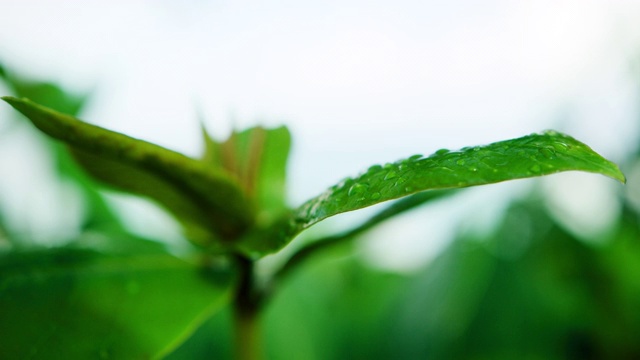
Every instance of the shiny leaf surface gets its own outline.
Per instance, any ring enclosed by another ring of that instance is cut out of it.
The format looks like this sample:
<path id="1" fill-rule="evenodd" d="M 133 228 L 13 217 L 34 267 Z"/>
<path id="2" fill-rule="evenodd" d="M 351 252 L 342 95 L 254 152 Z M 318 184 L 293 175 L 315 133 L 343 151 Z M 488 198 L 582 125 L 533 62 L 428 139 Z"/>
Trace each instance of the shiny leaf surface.
<path id="1" fill-rule="evenodd" d="M 417 155 L 392 163 L 371 166 L 366 172 L 353 178 L 348 178 L 302 205 L 271 234 L 268 241 L 257 242 L 254 238 L 248 238 L 246 249 L 258 253 L 268 253 L 279 249 L 286 244 L 301 231 L 329 217 L 345 212 L 356 210 L 423 191 L 439 189 L 458 188 L 495 183 L 509 180 L 542 176 L 565 171 L 575 170 L 602 174 L 624 183 L 625 177 L 614 163 L 607 160 L 579 141 L 567 135 L 553 131 L 547 131 L 540 134 L 533 134 L 515 139 L 498 142 L 483 146 L 468 147 L 457 151 L 442 149 L 427 157 Z"/>

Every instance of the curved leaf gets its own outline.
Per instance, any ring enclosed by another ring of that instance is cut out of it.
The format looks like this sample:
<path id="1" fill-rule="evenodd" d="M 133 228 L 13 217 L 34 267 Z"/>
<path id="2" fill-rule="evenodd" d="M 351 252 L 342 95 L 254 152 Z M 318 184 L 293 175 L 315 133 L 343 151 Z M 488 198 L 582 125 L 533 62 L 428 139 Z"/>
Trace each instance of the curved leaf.
<path id="1" fill-rule="evenodd" d="M 245 244 L 241 244 L 243 251 L 255 254 L 271 253 L 285 245 L 300 232 L 322 220 L 341 213 L 356 210 L 386 201 L 399 198 L 423 191 L 438 189 L 459 188 L 500 182 L 508 180 L 541 176 L 566 171 L 576 170 L 602 174 L 625 183 L 625 178 L 617 166 L 599 155 L 586 145 L 565 134 L 553 131 L 547 131 L 540 134 L 533 134 L 515 139 L 498 142 L 489 145 L 464 148 L 459 151 L 440 150 L 428 157 L 417 155 L 392 163 L 371 166 L 366 172 L 354 178 L 348 178 L 308 201 L 296 210 L 275 229 L 267 241 L 248 236 Z"/>
<path id="2" fill-rule="evenodd" d="M 39 81 L 34 81 L 19 75 L 11 71 L 6 71 L 0 63 L 0 79 L 3 79 L 7 86 L 10 88 L 12 93 L 20 97 L 25 97 L 33 100 L 44 106 L 54 109 L 63 113 L 74 115 L 78 113 L 87 100 L 87 96 L 77 94 L 73 94 L 52 83 Z"/>
<path id="3" fill-rule="evenodd" d="M 369 230 L 391 218 L 435 200 L 452 195 L 457 190 L 434 190 L 410 195 L 395 202 L 386 208 L 377 213 L 361 224 L 343 233 L 311 241 L 307 244 L 296 251 L 276 273 L 275 278 L 284 278 L 308 259 L 319 253 L 323 249 L 347 242 L 354 239 L 359 235 Z"/>
<path id="4" fill-rule="evenodd" d="M 82 192 L 87 203 L 83 224 L 83 230 L 99 228 L 107 228 L 124 231 L 123 225 L 105 200 L 102 194 L 98 192 L 93 182 L 80 168 L 69 152 L 64 144 L 54 141 L 47 141 L 46 144 L 60 176 L 76 186 Z M 29 98 L 38 103 L 64 113 L 74 116 L 81 110 L 87 100 L 87 95 L 73 94 L 54 84 L 38 81 L 32 81 L 14 73 L 5 71 L 0 63 L 0 77 L 16 96 Z"/>
<path id="5" fill-rule="evenodd" d="M 208 231 L 224 239 L 232 239 L 237 237 L 253 223 L 253 211 L 250 203 L 235 180 L 225 173 L 214 170 L 202 162 L 153 144 L 82 122 L 72 117 L 38 105 L 26 99 L 3 97 L 5 101 L 29 118 L 40 130 L 52 137 L 67 143 L 82 166 L 92 175 L 107 184 L 126 191 L 149 197 L 157 201 L 188 225 L 198 226 L 199 234 Z"/>
<path id="6" fill-rule="evenodd" d="M 10 253 L 0 257 L 0 331 L 3 335 L 0 344 L 0 359 L 28 358 L 41 359 L 156 359 L 171 351 L 184 340 L 207 318 L 229 301 L 236 285 L 236 278 L 229 269 L 206 273 L 192 264 L 165 254 L 122 257 L 105 256 L 94 252 L 66 249 L 27 253 Z"/>

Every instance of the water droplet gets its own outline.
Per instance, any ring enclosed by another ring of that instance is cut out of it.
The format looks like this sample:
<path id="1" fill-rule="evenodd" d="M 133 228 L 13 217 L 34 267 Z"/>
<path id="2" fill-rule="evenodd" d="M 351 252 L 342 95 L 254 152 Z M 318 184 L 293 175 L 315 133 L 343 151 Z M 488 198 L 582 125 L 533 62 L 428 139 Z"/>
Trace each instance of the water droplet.
<path id="1" fill-rule="evenodd" d="M 543 131 L 544 136 L 545 135 L 554 136 L 558 136 L 560 135 L 557 131 L 553 130 L 547 130 Z"/>
<path id="2" fill-rule="evenodd" d="M 415 161 L 420 159 L 424 156 L 421 154 L 416 154 L 411 156 L 407 159 L 410 161 Z"/>
<path id="3" fill-rule="evenodd" d="M 348 178 L 345 178 L 341 181 L 335 186 L 330 189 L 334 190 L 343 189 L 343 188 L 350 187 L 354 182 L 355 181 L 351 178 L 347 177 Z"/>
<path id="4" fill-rule="evenodd" d="M 378 171 L 382 170 L 382 166 L 380 165 L 373 165 L 368 168 L 367 172 L 371 173 L 380 172 Z"/>
<path id="5" fill-rule="evenodd" d="M 435 155 L 442 155 L 446 154 L 450 152 L 450 150 L 445 148 L 444 148 L 437 150 L 435 153 Z"/>
<path id="6" fill-rule="evenodd" d="M 555 157 L 555 151 L 551 149 L 547 148 L 543 148 L 539 149 L 539 151 L 545 158 L 550 159 L 554 159 Z"/>
<path id="7" fill-rule="evenodd" d="M 389 180 L 397 177 L 397 176 L 396 172 L 392 170 L 393 171 L 390 171 L 385 175 L 384 180 Z"/>
<path id="8" fill-rule="evenodd" d="M 473 172 L 477 172 L 478 170 L 478 168 L 474 166 L 472 166 L 468 168 L 469 170 Z"/>
<path id="9" fill-rule="evenodd" d="M 541 167 L 537 164 L 536 164 L 531 167 L 530 166 L 530 171 L 534 173 L 540 173 L 541 171 Z"/>
<path id="10" fill-rule="evenodd" d="M 406 186 L 408 187 L 405 187 L 405 192 L 409 193 L 413 191 L 414 189 L 414 188 L 410 186 Z"/>
<path id="11" fill-rule="evenodd" d="M 373 192 L 375 193 L 371 194 L 371 198 L 372 200 L 376 200 L 380 198 L 381 196 L 382 195 L 378 192 Z"/>
<path id="12" fill-rule="evenodd" d="M 397 186 L 398 186 L 406 182 L 408 180 L 404 177 L 399 177 L 396 181 L 394 185 Z"/>
<path id="13" fill-rule="evenodd" d="M 465 160 L 461 159 L 457 160 L 456 163 L 457 165 L 461 165 L 461 166 L 465 164 L 466 162 Z"/>
<path id="14" fill-rule="evenodd" d="M 368 186 L 364 184 L 357 183 L 353 185 L 352 185 L 349 190 L 348 193 L 349 196 L 354 196 L 363 194 L 367 190 Z"/>
<path id="15" fill-rule="evenodd" d="M 560 142 L 555 142 L 551 145 L 556 149 L 554 150 L 561 151 L 565 151 L 569 148 L 568 145 L 565 144 Z"/>
<path id="16" fill-rule="evenodd" d="M 477 151 L 476 152 L 481 150 L 482 149 L 478 146 L 474 147 L 473 146 L 473 151 Z"/>

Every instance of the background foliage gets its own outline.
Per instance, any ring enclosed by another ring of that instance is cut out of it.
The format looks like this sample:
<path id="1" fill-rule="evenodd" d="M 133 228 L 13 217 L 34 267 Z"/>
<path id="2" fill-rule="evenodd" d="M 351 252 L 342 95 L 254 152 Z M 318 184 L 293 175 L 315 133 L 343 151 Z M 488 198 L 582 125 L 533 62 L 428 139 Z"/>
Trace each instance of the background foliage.
<path id="1" fill-rule="evenodd" d="M 623 191 L 619 191 L 620 216 L 601 239 L 583 238 L 568 229 L 549 211 L 548 200 L 538 186 L 528 194 L 513 200 L 496 227 L 485 233 L 459 232 L 444 251 L 434 260 L 415 273 L 403 274 L 385 272 L 364 262 L 352 241 L 326 250 L 286 279 L 283 289 L 272 301 L 265 316 L 265 343 L 271 359 L 369 359 L 373 358 L 504 359 L 520 358 L 543 359 L 634 359 L 640 357 L 640 347 L 635 336 L 640 330 L 640 233 L 638 209 Z M 169 359 L 230 358 L 230 315 L 227 308 L 207 320 L 207 314 L 190 314 L 190 303 L 229 295 L 214 289 L 198 295 L 200 278 L 182 277 L 180 270 L 191 266 L 187 256 L 175 257 L 164 254 L 165 245 L 142 238 L 129 231 L 92 182 L 76 168 L 61 145 L 42 139 L 57 167 L 60 180 L 72 184 L 81 193 L 86 205 L 79 232 L 61 253 L 38 252 L 12 223 L 0 222 L 0 239 L 5 246 L 0 261 L 0 295 L 8 305 L 6 287 L 20 281 L 20 274 L 11 271 L 27 256 L 42 257 L 39 265 L 30 270 L 45 274 L 53 268 L 60 276 L 60 285 L 42 292 L 43 312 L 30 318 L 4 318 L 2 333 L 19 332 L 21 322 L 46 322 L 47 316 L 64 316 L 64 312 L 85 311 L 83 295 L 95 300 L 96 289 L 82 287 L 82 276 L 90 276 L 100 264 L 91 263 L 89 275 L 67 277 L 64 272 L 69 253 L 82 252 L 89 260 L 95 251 L 139 264 L 141 259 L 151 259 L 149 269 L 157 268 L 162 271 L 124 277 L 109 267 L 102 291 L 133 292 L 148 296 L 145 308 L 158 311 L 141 317 L 127 316 L 104 319 L 127 323 L 146 335 L 149 342 L 162 342 L 163 334 L 176 328 L 176 321 L 165 317 L 156 324 L 149 321 L 168 308 L 179 318 L 183 315 L 197 320 L 178 326 L 196 333 L 169 355 Z M 25 96 L 62 111 L 76 113 L 85 98 L 67 94 L 52 84 L 30 82 L 3 71 L 4 78 L 16 95 Z M 80 306 L 53 314 L 47 311 L 69 285 Z M 36 334 L 20 334 L 25 344 L 0 341 L 0 346 L 28 346 L 38 341 L 44 344 L 59 329 L 44 329 Z M 226 264 L 214 264 L 211 276 L 221 285 L 234 279 L 225 272 Z M 126 343 L 120 348 L 105 347 L 99 358 L 127 353 Z M 625 161 L 631 169 L 639 160 L 635 152 Z M 2 310 L 19 315 L 20 303 Z M 352 235 L 357 240 L 367 239 L 365 232 Z M 140 310 L 133 307 L 130 314 L 140 314 Z M 463 191 L 453 196 L 466 196 Z"/>

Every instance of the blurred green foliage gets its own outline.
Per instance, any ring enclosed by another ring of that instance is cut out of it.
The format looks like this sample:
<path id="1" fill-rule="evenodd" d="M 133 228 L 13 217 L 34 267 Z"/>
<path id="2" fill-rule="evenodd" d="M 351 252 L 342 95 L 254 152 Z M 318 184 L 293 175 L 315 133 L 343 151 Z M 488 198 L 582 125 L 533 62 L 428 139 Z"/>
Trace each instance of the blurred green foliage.
<path id="1" fill-rule="evenodd" d="M 541 191 L 534 191 L 525 198 L 514 200 L 495 229 L 486 235 L 460 233 L 437 258 L 413 275 L 392 274 L 365 264 L 351 242 L 329 248 L 298 267 L 298 271 L 285 278 L 279 293 L 272 299 L 263 316 L 264 341 L 269 359 L 640 359 L 640 214 L 620 195 L 623 210 L 613 230 L 595 246 L 567 230 L 550 215 Z M 211 284 L 233 281 L 221 263 L 212 275 L 198 275 L 193 264 L 168 255 L 162 244 L 143 239 L 127 230 L 93 183 L 73 162 L 64 146 L 45 140 L 61 177 L 80 189 L 87 204 L 80 236 L 61 252 L 42 254 L 12 234 L 12 226 L 0 220 L 0 240 L 5 236 L 14 246 L 0 257 L 0 303 L 4 305 L 0 333 L 6 334 L 20 329 L 19 322 L 41 322 L 38 334 L 19 333 L 22 343 L 0 339 L 0 353 L 12 353 L 37 338 L 39 349 L 46 349 L 48 338 L 57 330 L 47 327 L 47 319 L 76 311 L 89 311 L 87 292 L 136 291 L 144 300 L 130 304 L 117 304 L 125 309 L 121 316 L 92 313 L 100 321 L 117 321 L 140 334 L 147 333 L 150 351 L 136 356 L 143 359 L 171 351 L 157 345 L 177 329 L 185 334 L 202 324 L 193 335 L 167 357 L 173 359 L 232 358 L 232 315 L 229 307 L 209 319 L 197 311 L 201 306 L 195 303 L 229 296 L 224 289 L 197 285 L 205 281 Z M 25 96 L 62 112 L 77 114 L 86 98 L 68 95 L 54 85 L 31 82 L 3 70 L 0 74 L 16 96 Z M 159 266 L 160 272 L 145 272 L 123 277 L 104 259 L 126 256 L 122 271 L 154 253 L 173 266 Z M 59 285 L 54 288 L 25 287 L 24 271 L 37 272 L 47 267 L 56 267 Z M 14 292 L 29 291 L 42 312 L 24 316 L 19 312 L 23 304 L 11 302 Z M 79 259 L 65 257 L 69 252 L 86 254 L 87 272 L 71 275 L 63 270 Z M 131 334 L 125 333 L 104 339 L 126 353 Z M 69 293 L 77 297 L 78 308 L 56 308 L 56 299 Z M 109 270 L 97 289 L 84 280 L 106 266 Z M 153 317 L 153 322 L 135 317 L 141 303 L 151 311 L 143 316 Z M 93 354 L 93 358 L 129 358 L 108 351 Z M 26 265 L 25 257 L 39 256 L 38 266 Z M 344 235 L 353 238 L 365 236 L 367 228 Z M 163 314 L 167 308 L 180 314 L 176 319 Z M 33 358 L 48 358 L 40 353 L 32 353 Z M 95 245 L 96 236 L 104 240 Z"/>

